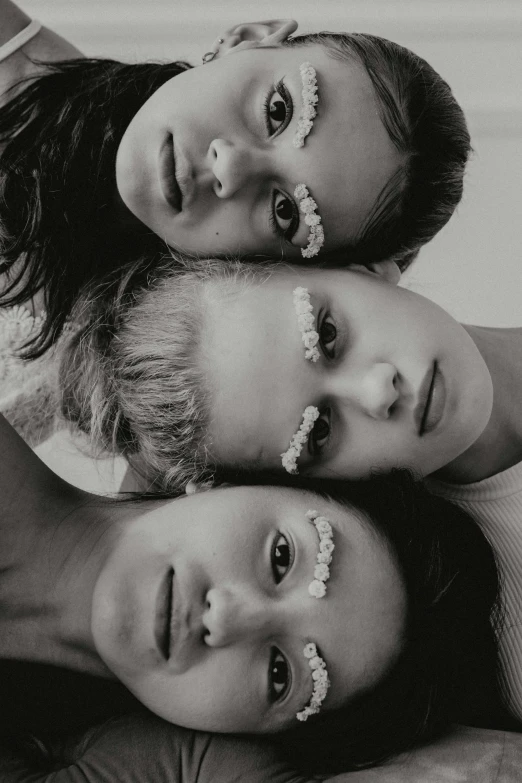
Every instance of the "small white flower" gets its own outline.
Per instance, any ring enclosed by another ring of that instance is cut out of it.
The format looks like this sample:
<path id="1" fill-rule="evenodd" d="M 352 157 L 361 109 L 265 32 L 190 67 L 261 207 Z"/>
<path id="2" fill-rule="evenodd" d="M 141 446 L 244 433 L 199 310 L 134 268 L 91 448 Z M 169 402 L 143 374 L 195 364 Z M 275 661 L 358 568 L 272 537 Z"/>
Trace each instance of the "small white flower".
<path id="1" fill-rule="evenodd" d="M 330 524 L 327 519 L 323 516 L 317 516 L 314 523 L 318 531 L 321 536 L 327 536 L 332 537 L 332 528 Z"/>
<path id="2" fill-rule="evenodd" d="M 320 542 L 319 548 L 321 552 L 328 554 L 332 553 L 335 547 L 332 541 L 328 538 L 323 538 Z"/>
<path id="3" fill-rule="evenodd" d="M 324 582 L 314 579 L 309 585 L 308 590 L 309 594 L 313 597 L 318 598 L 318 599 L 324 597 L 326 593 L 326 587 Z"/>
<path id="4" fill-rule="evenodd" d="M 309 226 L 310 230 L 307 247 L 301 249 L 302 256 L 306 258 L 312 257 L 318 254 L 324 242 L 324 231 L 321 222 L 320 215 L 316 213 L 317 205 L 315 201 L 309 194 L 308 190 L 304 184 L 300 183 L 294 190 L 294 194 L 299 202 L 299 209 L 305 216 L 305 223 Z"/>
<path id="5" fill-rule="evenodd" d="M 319 350 L 315 347 L 319 341 L 319 336 L 315 328 L 315 320 L 313 314 L 313 307 L 310 301 L 310 296 L 307 288 L 301 287 L 297 287 L 293 292 L 293 300 L 297 318 L 298 327 L 301 333 L 303 342 L 305 347 L 305 358 L 315 362 L 320 358 Z"/>
<path id="6" fill-rule="evenodd" d="M 323 660 L 316 653 L 316 655 L 312 657 L 309 661 L 309 665 L 312 670 L 322 669 L 325 665 Z"/>
<path id="7" fill-rule="evenodd" d="M 308 643 L 303 650 L 305 657 L 308 661 L 311 670 L 313 685 L 312 694 L 309 703 L 296 716 L 299 721 L 305 721 L 311 716 L 318 713 L 327 694 L 330 685 L 325 662 L 321 657 L 317 655 L 317 649 L 315 643 Z"/>
<path id="8" fill-rule="evenodd" d="M 314 570 L 314 578 L 323 582 L 327 581 L 330 575 L 330 572 L 327 564 L 323 563 L 317 563 Z"/>
<path id="9" fill-rule="evenodd" d="M 281 454 L 282 464 L 286 471 L 292 474 L 298 474 L 297 460 L 301 453 L 303 447 L 306 442 L 315 422 L 319 416 L 319 410 L 314 406 L 308 406 L 303 413 L 303 419 L 299 429 L 294 435 L 291 440 L 288 448 L 285 452 Z"/>
<path id="10" fill-rule="evenodd" d="M 314 119 L 317 115 L 316 106 L 318 102 L 318 92 L 316 72 L 312 65 L 307 61 L 300 66 L 300 72 L 302 83 L 302 90 L 301 94 L 302 102 L 302 106 L 294 137 L 292 143 L 295 148 L 303 147 L 305 139 L 312 129 Z"/>

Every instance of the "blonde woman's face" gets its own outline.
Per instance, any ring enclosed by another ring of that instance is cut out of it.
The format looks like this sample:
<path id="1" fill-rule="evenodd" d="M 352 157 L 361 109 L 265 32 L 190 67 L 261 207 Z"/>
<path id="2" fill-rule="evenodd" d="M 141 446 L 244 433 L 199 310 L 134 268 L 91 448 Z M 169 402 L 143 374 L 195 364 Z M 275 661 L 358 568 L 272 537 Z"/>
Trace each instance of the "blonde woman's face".
<path id="1" fill-rule="evenodd" d="M 178 75 L 156 91 L 132 120 L 123 137 L 117 154 L 116 175 L 118 192 L 129 211 L 173 248 L 200 255 L 263 253 L 278 258 L 302 259 L 301 249 L 307 247 L 309 230 L 293 190 L 303 182 L 317 203 L 325 234 L 324 251 L 343 246 L 356 236 L 381 191 L 402 162 L 381 121 L 372 84 L 364 68 L 355 62 L 335 61 L 321 45 L 290 48 L 263 48 L 240 51 Z M 300 65 L 307 60 L 316 69 L 319 101 L 313 127 L 302 148 L 292 146 L 302 106 Z"/>
<path id="2" fill-rule="evenodd" d="M 224 732 L 273 732 L 297 723 L 296 715 L 310 700 L 313 684 L 310 668 L 303 652 L 306 643 L 314 642 L 327 665 L 331 686 L 322 709 L 332 709 L 347 703 L 354 695 L 376 683 L 400 651 L 405 614 L 405 596 L 401 578 L 389 549 L 362 515 L 306 492 L 266 487 L 245 487 L 216 490 L 165 503 L 149 504 L 147 512 L 124 527 L 98 578 L 93 598 L 92 630 L 97 651 L 110 670 L 152 711 L 172 722 L 192 728 Z M 308 509 L 315 509 L 331 521 L 335 546 L 326 596 L 317 600 L 308 593 L 320 545 L 317 531 L 305 516 Z"/>
<path id="3" fill-rule="evenodd" d="M 210 282 L 206 289 L 207 308 L 203 336 L 211 404 L 208 445 L 213 462 L 222 465 L 283 471 L 281 456 L 288 448 L 293 435 L 299 430 L 305 409 L 312 405 L 320 412 L 297 460 L 301 474 L 343 479 L 367 477 L 372 471 L 408 467 L 422 475 L 430 474 L 459 456 L 479 437 L 488 422 L 492 406 L 492 381 L 485 363 L 466 330 L 437 305 L 370 272 L 343 270 L 313 270 L 297 269 L 276 271 L 270 278 L 224 300 L 218 283 Z M 318 362 L 307 361 L 293 301 L 293 291 L 298 285 L 309 289 L 315 328 L 320 337 Z"/>

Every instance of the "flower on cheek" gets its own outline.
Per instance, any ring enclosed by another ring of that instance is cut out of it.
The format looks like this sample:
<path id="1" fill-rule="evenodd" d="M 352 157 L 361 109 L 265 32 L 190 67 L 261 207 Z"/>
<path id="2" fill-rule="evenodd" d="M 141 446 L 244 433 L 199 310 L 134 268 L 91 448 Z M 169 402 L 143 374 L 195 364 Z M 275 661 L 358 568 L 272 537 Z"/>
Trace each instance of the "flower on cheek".
<path id="1" fill-rule="evenodd" d="M 334 548 L 333 539 L 333 530 L 329 521 L 315 510 L 310 509 L 306 513 L 306 517 L 315 527 L 319 537 L 319 552 L 317 556 L 317 562 L 314 569 L 314 580 L 309 584 L 308 591 L 312 597 L 321 598 L 326 595 L 326 583 L 330 576 L 329 566 L 332 559 L 332 552 Z M 309 642 L 304 648 L 303 653 L 308 662 L 312 674 L 313 688 L 311 699 L 304 709 L 297 713 L 297 720 L 305 722 L 310 716 L 318 713 L 327 694 L 330 684 L 325 661 L 319 656 L 316 645 Z M 323 551 L 327 548 L 328 552 Z"/>
<path id="2" fill-rule="evenodd" d="M 304 258 L 310 258 L 316 256 L 319 252 L 324 243 L 324 231 L 321 222 L 321 218 L 317 211 L 318 207 L 316 202 L 309 194 L 307 187 L 302 182 L 295 187 L 294 194 L 299 203 L 299 209 L 305 215 L 304 220 L 305 224 L 310 228 L 307 247 L 300 250 Z"/>
<path id="3" fill-rule="evenodd" d="M 318 103 L 318 92 L 316 72 L 310 62 L 303 62 L 300 67 L 300 72 L 302 83 L 302 106 L 295 134 L 292 143 L 295 148 L 304 147 L 305 139 L 312 129 L 314 119 L 317 115 L 316 107 Z"/>
<path id="4" fill-rule="evenodd" d="M 305 358 L 315 363 L 320 357 L 319 351 L 316 347 L 319 341 L 319 335 L 315 328 L 315 321 L 313 313 L 313 307 L 310 301 L 310 296 L 307 288 L 301 287 L 297 287 L 293 292 L 293 299 L 294 307 L 297 317 L 298 327 L 301 333 L 303 343 L 305 347 Z"/>
<path id="5" fill-rule="evenodd" d="M 282 464 L 287 472 L 294 475 L 298 474 L 297 460 L 301 453 L 302 449 L 308 438 L 309 434 L 313 428 L 315 422 L 319 416 L 319 410 L 314 406 L 308 406 L 303 413 L 303 420 L 297 433 L 292 437 L 289 447 L 285 452 L 281 454 Z"/>
<path id="6" fill-rule="evenodd" d="M 315 643 L 308 643 L 303 650 L 304 655 L 307 660 L 311 670 L 313 685 L 313 689 L 311 698 L 308 704 L 296 716 L 298 720 L 304 722 L 312 715 L 317 714 L 320 710 L 322 703 L 326 697 L 330 684 L 325 662 L 318 654 Z"/>
<path id="7" fill-rule="evenodd" d="M 321 598 L 325 596 L 326 592 L 326 583 L 330 576 L 330 571 L 329 566 L 332 560 L 332 554 L 335 547 L 333 540 L 333 531 L 330 523 L 325 517 L 319 516 L 315 510 L 309 510 L 306 515 L 309 520 L 315 527 L 319 537 L 319 549 L 314 570 L 314 580 L 309 584 L 308 591 L 311 596 L 317 598 Z"/>

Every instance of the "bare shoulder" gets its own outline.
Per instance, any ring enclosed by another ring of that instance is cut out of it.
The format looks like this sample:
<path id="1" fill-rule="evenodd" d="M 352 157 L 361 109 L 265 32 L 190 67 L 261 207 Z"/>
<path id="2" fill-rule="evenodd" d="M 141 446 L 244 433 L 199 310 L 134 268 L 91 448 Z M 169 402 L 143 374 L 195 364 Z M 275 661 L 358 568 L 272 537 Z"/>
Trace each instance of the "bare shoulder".
<path id="1" fill-rule="evenodd" d="M 6 43 L 25 28 L 30 23 L 30 17 L 22 11 L 19 7 L 9 0 L 0 0 L 0 46 Z"/>
<path id="2" fill-rule="evenodd" d="M 0 63 L 0 105 L 6 101 L 6 92 L 22 79 L 37 73 L 45 67 L 37 62 L 55 62 L 60 60 L 76 58 L 84 56 L 82 52 L 69 42 L 48 28 L 42 27 L 40 31 L 23 46 Z M 32 19 L 10 0 L 0 0 L 0 46 L 6 43 L 28 26 Z"/>

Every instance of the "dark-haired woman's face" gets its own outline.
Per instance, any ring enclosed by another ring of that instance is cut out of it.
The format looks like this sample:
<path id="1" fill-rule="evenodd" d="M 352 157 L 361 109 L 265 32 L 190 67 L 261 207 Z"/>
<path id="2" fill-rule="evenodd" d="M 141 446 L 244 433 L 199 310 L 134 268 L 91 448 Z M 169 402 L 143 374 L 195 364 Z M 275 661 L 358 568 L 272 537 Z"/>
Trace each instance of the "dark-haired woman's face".
<path id="1" fill-rule="evenodd" d="M 405 610 L 404 588 L 395 561 L 386 544 L 362 515 L 311 493 L 268 487 L 243 487 L 213 491 L 159 504 L 124 526 L 96 582 L 92 612 L 92 631 L 97 651 L 110 670 L 150 709 L 172 722 L 194 728 L 227 732 L 272 732 L 296 723 L 296 715 L 309 702 L 313 687 L 312 673 L 303 649 L 313 642 L 326 665 L 331 684 L 322 708 L 326 710 L 346 704 L 355 694 L 375 684 L 400 650 Z M 319 533 L 306 515 L 309 508 L 330 519 L 334 544 L 326 595 L 319 599 L 309 594 L 320 549 Z"/>
<path id="2" fill-rule="evenodd" d="M 306 248 L 310 231 L 293 191 L 302 182 L 315 201 L 325 234 L 324 251 L 341 247 L 358 235 L 381 191 L 402 162 L 381 121 L 373 87 L 367 74 L 359 63 L 334 60 L 320 44 L 303 47 L 262 48 L 239 51 L 176 76 L 156 91 L 132 120 L 119 147 L 116 166 L 117 188 L 124 203 L 137 218 L 175 249 L 203 255 L 260 253 L 302 260 L 301 249 Z M 299 66 L 308 61 L 316 71 L 318 92 L 317 114 L 301 148 L 293 145 L 303 103 L 303 81 Z"/>

